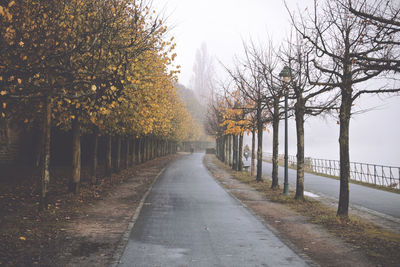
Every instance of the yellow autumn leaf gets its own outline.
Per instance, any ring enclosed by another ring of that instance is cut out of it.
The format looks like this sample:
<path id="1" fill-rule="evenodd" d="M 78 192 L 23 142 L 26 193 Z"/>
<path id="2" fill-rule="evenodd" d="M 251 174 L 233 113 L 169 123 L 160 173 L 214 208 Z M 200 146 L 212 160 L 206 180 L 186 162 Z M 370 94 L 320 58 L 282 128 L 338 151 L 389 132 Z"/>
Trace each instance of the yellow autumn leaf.
<path id="1" fill-rule="evenodd" d="M 0 92 L 0 96 L 1 95 L 3 96 L 7 94 L 7 91 L 4 90 Z"/>
<path id="2" fill-rule="evenodd" d="M 20 237 L 19 238 L 19 239 L 25 241 L 26 239 L 26 238 L 22 236 Z"/>
<path id="3" fill-rule="evenodd" d="M 15 1 L 11 1 L 8 5 L 8 7 L 12 7 L 15 3 Z"/>

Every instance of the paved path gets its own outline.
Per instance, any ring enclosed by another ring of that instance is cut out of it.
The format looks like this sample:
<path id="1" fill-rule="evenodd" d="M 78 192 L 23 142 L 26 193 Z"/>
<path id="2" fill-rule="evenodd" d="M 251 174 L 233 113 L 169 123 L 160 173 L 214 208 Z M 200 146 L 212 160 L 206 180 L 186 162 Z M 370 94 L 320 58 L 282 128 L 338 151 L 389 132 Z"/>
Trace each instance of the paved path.
<path id="1" fill-rule="evenodd" d="M 186 156 L 170 165 L 160 177 L 149 195 L 132 231 L 126 248 L 122 256 L 120 266 L 307 266 L 307 263 L 282 242 L 253 215 L 236 200 L 229 195 L 209 174 L 202 163 L 203 154 L 195 153 Z"/>
<path id="2" fill-rule="evenodd" d="M 365 208 L 384 215 L 388 215 L 396 221 L 400 222 L 400 194 L 397 194 L 360 185 L 350 183 L 350 204 L 358 208 Z M 332 179 L 312 174 L 305 173 L 305 191 L 334 199 L 337 201 L 339 196 L 339 180 Z M 288 170 L 289 180 L 289 187 L 293 190 L 295 190 L 296 182 L 296 170 L 290 169 Z M 272 164 L 263 161 L 263 175 L 272 176 Z M 278 174 L 280 186 L 283 188 L 284 167 L 279 167 L 279 172 Z M 245 164 L 249 165 L 250 161 Z"/>

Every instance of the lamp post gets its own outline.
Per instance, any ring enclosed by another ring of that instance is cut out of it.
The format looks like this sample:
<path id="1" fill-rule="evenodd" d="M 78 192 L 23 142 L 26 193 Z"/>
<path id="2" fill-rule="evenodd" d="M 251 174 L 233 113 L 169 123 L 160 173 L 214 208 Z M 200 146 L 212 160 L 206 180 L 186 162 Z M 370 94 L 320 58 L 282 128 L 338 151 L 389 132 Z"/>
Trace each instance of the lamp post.
<path id="1" fill-rule="evenodd" d="M 282 79 L 284 84 L 285 96 L 285 146 L 284 167 L 284 184 L 283 195 L 287 195 L 289 194 L 288 173 L 288 88 L 287 84 L 290 82 L 291 78 L 291 71 L 289 67 L 285 66 L 282 70 L 279 75 Z"/>

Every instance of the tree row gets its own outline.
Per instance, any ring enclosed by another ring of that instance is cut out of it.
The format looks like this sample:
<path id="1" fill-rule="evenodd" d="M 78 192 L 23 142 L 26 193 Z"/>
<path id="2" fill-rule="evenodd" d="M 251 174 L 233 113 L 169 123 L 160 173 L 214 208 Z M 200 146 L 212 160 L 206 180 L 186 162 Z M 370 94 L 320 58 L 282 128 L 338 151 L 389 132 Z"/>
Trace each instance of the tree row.
<path id="1" fill-rule="evenodd" d="M 92 134 L 95 141 L 100 136 L 105 136 L 107 141 L 107 154 L 106 167 L 110 167 L 111 144 L 115 143 L 119 152 L 122 138 L 126 139 L 127 155 L 135 149 L 133 140 L 139 140 L 135 151 L 137 156 L 140 151 L 154 151 L 151 155 L 163 155 L 177 150 L 171 145 L 194 135 L 191 131 L 196 127 L 175 89 L 176 77 L 179 67 L 172 64 L 175 57 L 173 38 L 169 38 L 167 30 L 162 19 L 152 10 L 147 1 L 121 0 L 101 0 L 87 1 L 81 0 L 55 1 L 20 0 L 22 1 L 0 1 L 0 109 L 1 119 L 16 122 L 23 122 L 27 128 L 38 127 L 42 129 L 42 135 L 38 157 L 42 172 L 42 187 L 41 191 L 42 207 L 46 207 L 46 198 L 50 181 L 49 163 L 50 159 L 51 129 L 56 127 L 66 131 L 72 131 L 73 139 L 71 190 L 75 192 L 79 191 L 81 161 L 80 140 L 82 134 Z M 96 144 L 93 148 L 95 156 Z"/>
<path id="2" fill-rule="evenodd" d="M 297 146 L 297 178 L 295 199 L 304 200 L 304 124 L 305 118 L 329 113 L 338 118 L 339 130 L 340 164 L 340 193 L 337 215 L 348 217 L 350 168 L 349 145 L 350 120 L 356 109 L 355 105 L 364 94 L 375 94 L 398 95 L 400 91 L 398 81 L 400 69 L 400 5 L 395 1 L 376 1 L 372 3 L 366 0 L 351 1 L 343 0 L 334 1 L 314 1 L 313 6 L 296 12 L 288 10 L 292 23 L 292 33 L 288 36 L 286 41 L 278 46 L 274 45 L 272 41 L 258 46 L 251 42 L 244 44 L 244 57 L 236 60 L 235 67 L 226 69 L 230 79 L 221 89 L 210 108 L 208 123 L 208 131 L 217 137 L 217 154 L 220 159 L 226 161 L 227 155 L 233 154 L 232 166 L 238 169 L 234 161 L 241 161 L 241 147 L 235 148 L 240 142 L 235 141 L 238 135 L 240 140 L 245 132 L 253 133 L 252 175 L 254 173 L 255 155 L 255 136 L 257 136 L 257 166 L 256 179 L 261 182 L 262 164 L 262 145 L 263 131 L 268 127 L 272 127 L 273 142 L 272 147 L 273 153 L 272 188 L 278 188 L 278 145 L 279 123 L 285 116 L 294 117 L 296 124 Z M 233 149 L 230 148 L 233 141 Z"/>

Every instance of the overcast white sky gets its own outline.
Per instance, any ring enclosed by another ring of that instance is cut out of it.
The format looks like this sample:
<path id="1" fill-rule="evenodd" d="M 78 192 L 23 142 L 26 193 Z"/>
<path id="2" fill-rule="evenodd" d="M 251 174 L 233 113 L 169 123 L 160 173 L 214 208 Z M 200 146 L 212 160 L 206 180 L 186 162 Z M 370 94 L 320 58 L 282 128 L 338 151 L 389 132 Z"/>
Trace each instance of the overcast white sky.
<path id="1" fill-rule="evenodd" d="M 177 44 L 176 52 L 178 55 L 176 64 L 182 66 L 179 78 L 180 83 L 189 86 L 196 51 L 203 42 L 207 44 L 208 52 L 218 60 L 229 66 L 232 62 L 233 57 L 242 53 L 242 41 L 251 38 L 257 43 L 265 41 L 269 35 L 277 44 L 283 39 L 289 30 L 289 19 L 282 0 L 158 0 L 153 0 L 153 7 L 168 17 L 168 24 L 171 29 L 170 34 L 174 36 Z M 367 96 L 357 101 L 357 106 L 363 108 L 378 107 L 376 110 L 356 116 L 351 120 L 350 141 L 350 156 L 353 161 L 400 166 L 400 97 L 380 98 Z M 337 118 L 311 118 L 306 121 L 306 156 L 321 158 L 339 159 L 338 139 L 339 125 L 336 124 Z M 296 138 L 294 120 L 290 124 L 289 154 L 296 155 Z M 310 0 L 287 0 L 291 9 L 299 9 L 304 11 Z M 271 134 L 266 134 L 264 140 L 264 151 L 271 151 Z M 283 153 L 283 128 L 281 128 L 280 149 Z M 222 71 L 217 69 L 219 64 L 215 61 L 217 75 L 223 75 Z"/>

